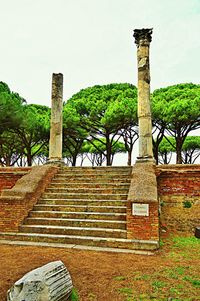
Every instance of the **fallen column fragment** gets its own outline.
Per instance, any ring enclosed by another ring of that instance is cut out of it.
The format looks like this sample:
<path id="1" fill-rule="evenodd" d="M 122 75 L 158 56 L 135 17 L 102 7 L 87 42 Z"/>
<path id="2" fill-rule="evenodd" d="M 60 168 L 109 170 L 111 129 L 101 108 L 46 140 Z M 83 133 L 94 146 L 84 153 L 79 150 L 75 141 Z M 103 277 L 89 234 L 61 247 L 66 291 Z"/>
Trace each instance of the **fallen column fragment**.
<path id="1" fill-rule="evenodd" d="M 60 261 L 54 261 L 56 262 L 51 262 L 41 267 L 31 271 L 23 276 L 20 280 L 16 281 L 7 294 L 7 301 L 66 301 L 69 297 L 71 293 L 73 286 L 71 277 L 67 269 L 64 264 Z"/>

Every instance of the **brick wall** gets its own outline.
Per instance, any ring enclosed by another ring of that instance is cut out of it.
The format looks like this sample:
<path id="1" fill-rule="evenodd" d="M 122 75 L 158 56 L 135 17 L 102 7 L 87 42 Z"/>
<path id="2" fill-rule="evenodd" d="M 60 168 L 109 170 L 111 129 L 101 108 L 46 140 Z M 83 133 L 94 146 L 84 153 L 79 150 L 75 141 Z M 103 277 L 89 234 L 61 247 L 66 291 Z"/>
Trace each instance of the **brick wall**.
<path id="1" fill-rule="evenodd" d="M 156 171 L 157 175 L 158 195 L 160 204 L 161 214 L 160 220 L 162 225 L 169 229 L 179 231 L 194 232 L 195 227 L 200 224 L 200 165 L 195 164 L 193 165 L 169 165 L 157 166 Z"/>
<path id="2" fill-rule="evenodd" d="M 159 225 L 158 206 L 157 189 L 157 185 L 155 171 L 155 166 L 153 162 L 140 162 L 142 163 L 137 163 L 133 166 L 131 183 L 129 191 L 127 206 L 127 239 L 151 240 L 158 241 L 159 239 Z M 149 209 L 148 216 L 133 215 L 132 210 L 132 205 L 134 204 L 143 205 L 147 205 Z"/>
<path id="3" fill-rule="evenodd" d="M 12 189 L 3 189 L 0 198 L 0 232 L 17 232 L 19 227 L 29 212 L 37 202 L 43 192 L 53 177 L 58 171 L 58 167 L 52 167 L 54 166 L 43 166 L 33 167 L 30 172 L 19 179 L 16 184 Z"/>
<path id="4" fill-rule="evenodd" d="M 127 238 L 130 239 L 154 240 L 159 240 L 158 226 L 159 224 L 158 209 L 158 204 L 156 203 L 149 203 L 149 216 L 133 216 L 132 213 L 131 202 L 128 202 L 127 209 Z"/>
<path id="5" fill-rule="evenodd" d="M 195 227 L 200 224 L 200 165 L 164 165 L 156 167 L 158 197 L 160 204 L 161 211 L 160 220 L 162 225 L 169 229 L 188 232 L 193 232 Z M 17 231 L 18 227 L 36 202 L 52 178 L 58 170 L 56 167 L 45 166 L 33 168 L 0 168 L 0 193 L 2 193 L 0 200 L 0 231 Z M 127 237 L 137 239 L 154 240 L 158 240 L 158 210 L 156 186 L 153 176 L 153 167 L 148 165 L 142 166 L 141 164 L 133 168 L 133 176 L 127 206 Z M 149 204 L 149 216 L 132 216 L 132 203 Z M 6 188 L 10 190 L 2 190 Z"/>
<path id="6" fill-rule="evenodd" d="M 19 179 L 24 175 L 31 169 L 29 168 L 18 168 L 6 167 L 4 168 L 0 168 L 0 193 L 1 195 L 1 191 L 6 188 L 7 189 L 9 189 L 13 187 L 18 179 Z"/>

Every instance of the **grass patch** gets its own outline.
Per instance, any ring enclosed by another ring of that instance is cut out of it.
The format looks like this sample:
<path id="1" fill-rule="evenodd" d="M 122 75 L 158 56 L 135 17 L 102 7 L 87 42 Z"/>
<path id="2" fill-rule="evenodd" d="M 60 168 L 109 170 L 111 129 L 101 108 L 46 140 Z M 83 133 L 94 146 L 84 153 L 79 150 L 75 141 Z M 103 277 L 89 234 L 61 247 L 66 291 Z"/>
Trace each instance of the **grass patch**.
<path id="1" fill-rule="evenodd" d="M 157 289 L 164 288 L 166 285 L 166 283 L 162 281 L 157 280 L 153 282 L 152 285 L 153 287 Z"/>
<path id="2" fill-rule="evenodd" d="M 74 287 L 72 290 L 72 293 L 71 293 L 69 301 L 79 301 L 79 296 L 77 291 Z"/>
<path id="3" fill-rule="evenodd" d="M 190 267 L 186 267 L 179 266 L 172 268 L 168 268 L 163 271 L 163 275 L 167 275 L 165 276 L 168 277 L 172 279 L 179 279 L 180 277 L 180 276 L 184 275 L 184 274 L 189 268 Z"/>
<path id="4" fill-rule="evenodd" d="M 200 247 L 200 239 L 197 238 L 193 236 L 187 237 L 177 236 L 173 236 L 175 237 L 171 237 L 170 250 L 168 254 L 167 253 L 167 257 L 170 257 L 173 261 L 182 263 L 181 262 L 184 260 L 195 260 L 200 259 L 200 251 L 199 253 Z"/>
<path id="5" fill-rule="evenodd" d="M 113 279 L 117 281 L 122 281 L 127 279 L 127 277 L 123 276 L 115 276 Z"/>
<path id="6" fill-rule="evenodd" d="M 150 271 L 149 270 L 144 273 L 141 271 L 135 271 L 131 273 L 134 276 L 130 277 L 127 277 L 127 281 L 126 286 L 119 289 L 118 290 L 119 293 L 124 295 L 124 301 L 149 301 L 154 300 L 159 301 L 163 300 L 184 301 L 189 301 L 198 300 L 197 296 L 200 296 L 200 289 L 199 268 L 197 264 L 196 268 L 190 265 L 191 261 L 183 257 L 179 257 L 180 261 L 176 262 L 176 257 L 169 261 L 171 264 L 166 267 L 164 266 L 155 268 Z M 174 249 L 174 254 L 179 254 L 180 252 L 184 252 L 185 247 L 182 247 L 182 249 Z M 189 242 L 193 245 L 194 240 L 196 245 L 196 240 L 189 238 Z M 125 279 L 121 275 L 118 279 Z M 182 243 L 182 239 L 177 240 L 178 244 L 180 240 Z M 190 247 L 190 255 L 192 249 Z M 171 245 L 173 246 L 173 241 Z M 185 239 L 188 241 L 188 238 Z"/>
<path id="7" fill-rule="evenodd" d="M 181 275 L 183 275 L 184 274 L 186 269 L 188 269 L 188 267 L 184 267 L 178 266 L 180 267 L 177 267 L 174 269 L 176 274 Z"/>
<path id="8" fill-rule="evenodd" d="M 199 239 L 195 237 L 174 237 L 173 240 L 173 247 L 178 248 L 184 248 L 182 247 L 187 248 L 196 247 L 200 247 L 200 239 Z"/>
<path id="9" fill-rule="evenodd" d="M 124 288 L 120 288 L 118 289 L 119 293 L 125 295 L 125 296 L 130 298 L 131 296 L 132 298 L 133 293 L 133 289 L 128 287 L 122 287 Z"/>
<path id="10" fill-rule="evenodd" d="M 164 241 L 161 239 L 160 238 L 159 245 L 161 247 L 165 246 L 164 245 Z"/>
<path id="11" fill-rule="evenodd" d="M 195 287 L 196 287 L 200 288 L 200 279 L 194 279 L 189 276 L 186 276 L 182 279 L 188 281 L 189 282 Z"/>
<path id="12" fill-rule="evenodd" d="M 170 294 L 175 295 L 180 295 L 180 291 L 176 288 L 170 288 Z"/>
<path id="13" fill-rule="evenodd" d="M 133 279 L 137 281 L 138 280 L 148 281 L 151 277 L 151 276 L 147 274 L 143 274 L 141 275 L 136 275 Z"/>

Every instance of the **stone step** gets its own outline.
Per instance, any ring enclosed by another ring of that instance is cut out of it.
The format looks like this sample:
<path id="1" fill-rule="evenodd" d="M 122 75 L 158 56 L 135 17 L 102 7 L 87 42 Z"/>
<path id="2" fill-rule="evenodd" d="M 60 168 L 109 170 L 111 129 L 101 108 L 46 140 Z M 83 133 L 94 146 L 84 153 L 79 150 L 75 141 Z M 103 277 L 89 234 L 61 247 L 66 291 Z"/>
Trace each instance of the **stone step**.
<path id="1" fill-rule="evenodd" d="M 104 220 L 126 220 L 126 214 L 124 213 L 112 213 L 92 212 L 76 212 L 56 211 L 37 211 L 33 210 L 29 213 L 29 217 L 48 218 L 62 218 L 67 219 L 65 218 L 74 219 L 92 219 L 99 220 L 97 219 Z"/>
<path id="2" fill-rule="evenodd" d="M 72 183 L 62 182 L 56 182 L 55 180 L 50 184 L 49 188 L 76 188 L 84 188 L 86 189 L 91 188 L 95 189 L 93 188 L 115 189 L 119 188 L 120 189 L 126 189 L 128 190 L 130 186 L 130 183 L 106 183 L 102 182 L 96 183 L 84 182 L 78 183 L 70 182 Z"/>
<path id="3" fill-rule="evenodd" d="M 107 171 L 116 171 L 120 172 L 121 171 L 126 171 L 124 170 L 128 171 L 132 170 L 132 167 L 128 166 L 94 166 L 96 167 L 88 166 L 64 166 L 59 169 L 63 171 L 68 170 L 80 170 L 84 171 L 91 170 L 96 171 L 94 170 Z"/>
<path id="4" fill-rule="evenodd" d="M 70 193 L 69 194 L 73 193 L 80 194 L 84 193 L 85 194 L 128 194 L 128 189 L 126 188 L 87 188 L 89 187 L 83 188 L 79 188 L 81 187 L 76 188 L 66 187 L 67 188 L 53 187 L 55 188 L 50 187 L 45 190 L 45 193 L 54 193 L 58 194 L 59 193 L 66 194 Z"/>
<path id="5" fill-rule="evenodd" d="M 41 198 L 38 202 L 37 204 L 39 205 L 43 204 L 56 205 L 72 205 L 91 206 L 125 206 L 127 202 L 126 200 L 115 200 L 117 199 L 108 200 L 100 199 L 102 200 L 92 199 L 70 199 L 64 198 L 66 199 L 56 198 Z"/>
<path id="6" fill-rule="evenodd" d="M 122 167 L 114 167 L 116 168 L 108 167 L 98 167 L 94 168 L 88 167 L 64 167 L 66 168 L 61 168 L 58 173 L 61 174 L 77 173 L 82 174 L 93 174 L 97 175 L 102 174 L 111 174 L 126 175 L 130 175 L 132 171 L 132 168 L 130 167 L 126 168 Z"/>
<path id="7" fill-rule="evenodd" d="M 23 241 L 40 242 L 52 243 L 61 244 L 59 243 L 66 244 L 71 244 L 75 246 L 77 245 L 92 246 L 97 247 L 112 248 L 116 248 L 136 250 L 154 250 L 158 249 L 159 245 L 159 241 L 143 240 L 134 240 L 118 238 L 93 237 L 87 236 L 60 235 L 32 233 L 15 233 L 9 232 L 11 233 L 0 233 L 0 239 L 3 240 Z"/>
<path id="8" fill-rule="evenodd" d="M 57 172 L 56 176 L 61 176 L 61 177 L 65 176 L 70 177 L 70 176 L 74 177 L 84 177 L 82 176 L 89 177 L 105 177 L 118 178 L 118 177 L 123 179 L 124 178 L 129 178 L 131 175 L 131 173 L 126 171 L 127 172 L 107 172 L 102 170 L 101 172 L 95 171 L 82 172 L 78 170 L 73 170 L 64 172 L 60 171 Z"/>
<path id="9" fill-rule="evenodd" d="M 112 199 L 121 200 L 127 200 L 127 195 L 129 194 L 108 194 L 100 193 L 102 194 L 94 193 L 58 193 L 50 192 L 52 193 L 45 192 L 42 196 L 43 199 L 81 199 L 85 199 L 89 200 L 93 199 L 100 200 L 114 200 Z"/>
<path id="10" fill-rule="evenodd" d="M 26 225 L 49 225 L 71 227 L 69 226 L 80 227 L 89 227 L 102 228 L 121 229 L 125 230 L 126 228 L 126 221 L 103 220 L 87 219 L 78 219 L 50 218 L 35 218 L 29 217 L 27 218 L 26 218 L 23 224 Z"/>
<path id="11" fill-rule="evenodd" d="M 51 211 L 57 211 L 76 212 L 100 212 L 105 213 L 103 212 L 122 213 L 126 213 L 126 206 L 100 206 L 74 205 L 62 205 L 40 204 L 36 204 L 33 208 L 33 210 L 40 211 L 46 211 L 44 210 Z"/>
<path id="12" fill-rule="evenodd" d="M 66 175 L 60 176 L 56 175 L 52 181 L 52 183 L 92 183 L 96 183 L 96 184 L 100 183 L 105 182 L 109 184 L 112 183 L 116 184 L 121 183 L 126 183 L 130 184 L 131 179 L 130 178 L 126 176 L 122 176 L 118 175 L 117 177 L 108 177 L 105 179 L 104 180 L 103 175 L 99 175 L 98 177 L 94 176 L 81 175 L 65 176 Z"/>
<path id="13" fill-rule="evenodd" d="M 89 227 L 91 228 L 85 227 L 72 227 L 56 226 L 36 225 L 22 225 L 19 230 L 20 232 L 29 233 L 35 233 L 61 235 L 69 235 L 88 236 L 103 237 L 122 238 L 126 238 L 127 233 L 126 230 L 118 229 L 99 228 L 95 228 Z"/>

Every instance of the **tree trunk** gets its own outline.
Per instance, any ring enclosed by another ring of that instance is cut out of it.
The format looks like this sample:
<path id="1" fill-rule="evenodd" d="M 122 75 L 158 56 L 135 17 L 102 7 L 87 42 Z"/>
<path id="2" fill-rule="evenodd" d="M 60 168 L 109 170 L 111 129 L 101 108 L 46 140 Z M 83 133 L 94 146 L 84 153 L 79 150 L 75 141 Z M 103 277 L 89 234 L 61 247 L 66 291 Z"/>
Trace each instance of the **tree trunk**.
<path id="1" fill-rule="evenodd" d="M 6 157 L 6 166 L 10 166 L 11 164 L 10 165 L 11 161 L 9 157 Z"/>
<path id="2" fill-rule="evenodd" d="M 72 157 L 72 166 L 76 166 L 77 155 L 76 157 L 76 155 Z"/>
<path id="3" fill-rule="evenodd" d="M 23 163 L 22 154 L 21 154 L 19 166 L 22 167 L 23 165 Z"/>
<path id="4" fill-rule="evenodd" d="M 176 164 L 182 164 L 181 150 L 180 152 L 179 148 L 177 151 Z"/>
<path id="5" fill-rule="evenodd" d="M 106 164 L 107 166 L 111 166 L 112 165 L 111 158 L 111 152 L 112 148 L 109 137 L 109 134 L 107 134 L 106 137 Z"/>
<path id="6" fill-rule="evenodd" d="M 30 166 L 32 165 L 32 159 L 31 152 L 31 148 L 28 147 L 26 148 L 27 152 L 27 157 L 26 155 L 27 159 L 27 163 L 29 167 Z"/>
<path id="7" fill-rule="evenodd" d="M 132 162 L 132 148 L 129 148 L 128 153 L 128 158 L 127 165 L 130 166 L 131 166 Z"/>
<path id="8" fill-rule="evenodd" d="M 181 155 L 183 140 L 180 138 L 182 137 L 177 137 L 176 140 L 176 164 L 182 164 L 182 155 Z"/>
<path id="9" fill-rule="evenodd" d="M 158 150 L 159 144 L 157 144 L 153 139 L 153 152 L 154 158 L 156 162 L 156 165 L 158 165 L 158 160 L 159 162 L 158 157 Z"/>
<path id="10" fill-rule="evenodd" d="M 164 164 L 168 164 L 167 157 L 167 152 L 165 152 L 164 155 Z"/>
<path id="11" fill-rule="evenodd" d="M 31 151 L 28 151 L 27 154 L 27 162 L 28 166 L 32 166 L 32 160 Z"/>
<path id="12" fill-rule="evenodd" d="M 156 152 L 154 154 L 154 158 L 156 162 L 156 165 L 158 165 L 158 150 L 156 150 Z"/>

